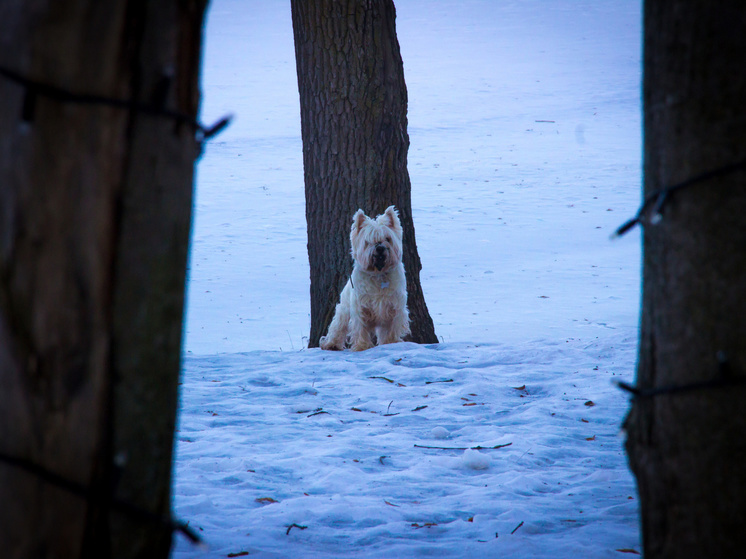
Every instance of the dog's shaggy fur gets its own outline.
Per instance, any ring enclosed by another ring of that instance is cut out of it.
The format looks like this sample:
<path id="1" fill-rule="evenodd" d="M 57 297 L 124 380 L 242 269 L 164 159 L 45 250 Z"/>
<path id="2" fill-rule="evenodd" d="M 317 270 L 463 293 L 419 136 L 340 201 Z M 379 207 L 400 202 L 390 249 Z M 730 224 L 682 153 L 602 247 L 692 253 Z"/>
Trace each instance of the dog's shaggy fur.
<path id="1" fill-rule="evenodd" d="M 405 273 L 402 261 L 402 227 L 395 206 L 390 206 L 374 220 L 359 210 L 354 214 L 350 237 L 354 265 L 352 274 L 343 290 L 327 335 L 320 340 L 320 348 L 328 350 L 343 350 L 348 343 L 353 351 L 360 351 L 373 347 L 375 341 L 378 345 L 399 342 L 410 332 Z"/>

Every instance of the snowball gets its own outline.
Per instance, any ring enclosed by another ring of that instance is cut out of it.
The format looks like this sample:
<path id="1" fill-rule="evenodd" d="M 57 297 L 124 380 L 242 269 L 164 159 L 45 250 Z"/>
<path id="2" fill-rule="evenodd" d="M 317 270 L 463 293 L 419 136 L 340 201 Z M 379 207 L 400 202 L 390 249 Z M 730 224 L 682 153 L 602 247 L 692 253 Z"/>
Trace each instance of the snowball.
<path id="1" fill-rule="evenodd" d="M 467 449 L 462 456 L 462 463 L 464 467 L 476 470 L 484 470 L 489 468 L 491 460 L 489 456 L 481 453 L 477 450 L 471 449 Z"/>
<path id="2" fill-rule="evenodd" d="M 450 437 L 450 432 L 443 427 L 437 426 L 431 430 L 431 437 L 435 439 L 446 439 Z"/>

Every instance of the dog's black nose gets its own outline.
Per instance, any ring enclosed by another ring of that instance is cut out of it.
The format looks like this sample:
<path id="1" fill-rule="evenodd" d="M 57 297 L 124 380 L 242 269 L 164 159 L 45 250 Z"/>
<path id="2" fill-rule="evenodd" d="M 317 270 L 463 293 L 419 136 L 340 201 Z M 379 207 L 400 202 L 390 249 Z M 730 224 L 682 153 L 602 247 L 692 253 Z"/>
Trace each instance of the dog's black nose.
<path id="1" fill-rule="evenodd" d="M 381 245 L 376 245 L 372 260 L 374 265 L 376 269 L 380 271 L 385 266 L 386 262 L 386 248 Z"/>

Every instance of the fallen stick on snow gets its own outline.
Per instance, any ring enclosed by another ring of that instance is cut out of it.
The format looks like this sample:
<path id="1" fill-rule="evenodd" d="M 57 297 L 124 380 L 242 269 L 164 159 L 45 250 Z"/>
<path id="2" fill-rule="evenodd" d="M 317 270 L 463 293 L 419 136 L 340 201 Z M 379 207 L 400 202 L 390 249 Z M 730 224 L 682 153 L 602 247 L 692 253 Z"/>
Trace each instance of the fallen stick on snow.
<path id="1" fill-rule="evenodd" d="M 293 527 L 298 528 L 301 530 L 304 530 L 308 528 L 308 526 L 304 526 L 293 523 L 287 527 L 286 535 L 289 535 L 290 532 Z"/>
<path id="2" fill-rule="evenodd" d="M 466 450 L 470 449 L 475 450 L 490 450 L 503 448 L 512 445 L 512 442 L 508 443 L 491 447 L 484 447 L 480 446 L 470 447 L 443 447 L 429 446 L 419 445 L 415 444 L 414 447 L 419 448 L 427 449 L 446 450 Z"/>

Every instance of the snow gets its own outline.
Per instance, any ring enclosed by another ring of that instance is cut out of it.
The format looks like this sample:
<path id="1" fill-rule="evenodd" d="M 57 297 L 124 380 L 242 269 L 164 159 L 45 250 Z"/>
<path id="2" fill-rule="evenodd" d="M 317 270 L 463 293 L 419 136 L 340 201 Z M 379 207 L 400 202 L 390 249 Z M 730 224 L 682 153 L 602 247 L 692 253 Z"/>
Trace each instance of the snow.
<path id="1" fill-rule="evenodd" d="M 198 169 L 174 488 L 174 511 L 206 540 L 202 549 L 178 537 L 173 554 L 176 558 L 221 557 L 248 551 L 250 557 L 623 557 L 641 549 L 636 489 L 626 464 L 620 428 L 629 403 L 611 380 L 632 380 L 638 335 L 640 244 L 637 231 L 613 242 L 608 235 L 635 212 L 640 200 L 640 1 L 555 0 L 398 0 L 397 25 L 409 94 L 410 176 L 423 290 L 441 342 L 435 345 L 395 344 L 358 353 L 306 350 L 310 308 L 299 112 L 289 2 L 214 0 L 210 6 L 204 60 L 202 121 L 210 123 L 231 112 L 235 123 L 208 144 Z"/>

